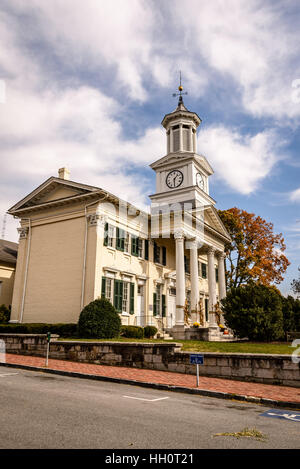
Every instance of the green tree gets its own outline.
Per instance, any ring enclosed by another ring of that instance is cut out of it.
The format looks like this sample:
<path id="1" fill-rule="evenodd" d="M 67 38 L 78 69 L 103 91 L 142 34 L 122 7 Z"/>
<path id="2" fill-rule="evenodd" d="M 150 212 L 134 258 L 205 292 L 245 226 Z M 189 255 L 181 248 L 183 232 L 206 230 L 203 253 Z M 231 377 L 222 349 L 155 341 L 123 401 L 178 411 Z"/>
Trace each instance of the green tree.
<path id="1" fill-rule="evenodd" d="M 270 341 L 280 339 L 284 337 L 282 303 L 282 298 L 276 289 L 264 285 L 251 282 L 250 284 L 232 288 L 227 292 L 227 297 L 221 300 L 222 308 L 226 325 L 231 329 L 237 337 L 257 341 Z"/>
<path id="2" fill-rule="evenodd" d="M 294 279 L 291 284 L 292 288 L 292 290 L 297 296 L 298 298 L 300 295 L 300 278 L 296 279 Z M 298 268 L 298 271 L 300 271 L 300 268 Z"/>
<path id="3" fill-rule="evenodd" d="M 281 234 L 274 234 L 273 229 L 273 224 L 266 221 L 259 216 L 234 207 L 230 209 L 219 212 L 220 217 L 224 224 L 232 239 L 232 242 L 226 244 L 225 249 L 227 257 L 226 274 L 227 283 L 228 287 L 237 287 L 243 284 L 247 284 L 251 280 L 267 285 L 274 283 L 279 283 L 283 280 L 283 276 L 289 264 L 288 260 L 284 254 L 285 248 L 284 240 Z"/>

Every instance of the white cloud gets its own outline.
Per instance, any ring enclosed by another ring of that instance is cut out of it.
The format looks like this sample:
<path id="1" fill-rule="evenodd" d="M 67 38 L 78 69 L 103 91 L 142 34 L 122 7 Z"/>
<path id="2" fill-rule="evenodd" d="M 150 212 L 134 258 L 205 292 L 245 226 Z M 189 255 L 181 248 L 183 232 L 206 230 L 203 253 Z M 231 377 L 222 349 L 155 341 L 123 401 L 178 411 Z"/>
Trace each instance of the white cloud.
<path id="1" fill-rule="evenodd" d="M 275 117 L 278 122 L 300 115 L 300 106 L 291 101 L 291 82 L 295 77 L 296 63 L 294 59 L 299 51 L 298 31 L 291 27 L 289 31 L 283 13 L 284 7 L 272 8 L 264 2 L 238 0 L 205 2 L 200 5 L 198 0 L 185 0 L 182 14 L 183 3 L 175 0 L 171 8 L 164 2 L 133 0 L 109 2 L 102 0 L 53 0 L 44 3 L 39 0 L 15 0 L 4 2 L 0 17 L 0 62 L 1 78 L 5 78 L 7 86 L 7 103 L 0 106 L 1 170 L 1 213 L 62 166 L 69 165 L 73 179 L 105 188 L 140 206 L 147 203 L 148 181 L 134 174 L 164 154 L 165 145 L 164 132 L 160 127 L 146 128 L 141 137 L 129 139 L 124 133 L 120 119 L 119 110 L 124 110 L 119 101 L 99 91 L 104 78 L 111 81 L 114 87 L 126 94 L 126 99 L 142 102 L 150 98 L 146 86 L 153 79 L 153 86 L 171 88 L 176 81 L 178 68 L 183 70 L 184 85 L 194 97 L 204 95 L 213 81 L 216 92 L 210 96 L 215 102 L 220 90 L 224 91 L 232 78 L 236 86 L 235 97 L 241 92 L 241 108 L 254 115 Z M 276 134 L 269 131 L 243 136 L 236 130 L 221 126 L 210 126 L 199 133 L 199 150 L 205 154 L 216 170 L 216 176 L 237 192 L 247 194 L 255 190 L 280 158 L 274 145 Z M 84 83 L 83 74 L 99 76 L 99 88 L 77 84 Z M 22 21 L 31 17 L 30 27 L 24 27 Z"/>
<path id="2" fill-rule="evenodd" d="M 295 190 L 290 193 L 290 200 L 293 202 L 300 202 L 300 188 L 299 188 Z"/>
<path id="3" fill-rule="evenodd" d="M 256 0 L 239 0 L 204 2 L 200 5 L 198 0 L 185 0 L 184 5 L 184 14 L 182 14 L 182 2 L 176 2 L 175 17 L 183 25 L 182 31 L 191 54 L 201 54 L 205 61 L 197 61 L 194 70 L 198 68 L 199 72 L 209 64 L 212 76 L 219 72 L 219 79 L 226 82 L 226 78 L 230 77 L 234 79 L 238 87 L 235 91 L 240 91 L 243 106 L 246 111 L 254 115 L 274 117 L 279 121 L 287 116 L 291 118 L 300 116 L 300 107 L 291 99 L 292 89 L 292 81 L 299 77 L 299 58 L 300 47 L 298 37 L 299 32 L 296 10 L 294 19 L 291 14 L 286 19 L 285 14 L 292 11 L 296 6 L 291 2 L 277 4 Z M 222 89 L 222 83 L 218 84 Z"/>
<path id="4" fill-rule="evenodd" d="M 147 195 L 150 190 L 151 181 L 128 171 L 132 168 L 137 171 L 138 167 L 143 168 L 161 155 L 165 144 L 163 130 L 158 128 L 147 129 L 144 135 L 135 140 L 126 139 L 118 119 L 119 106 L 116 101 L 89 87 L 81 87 L 58 92 L 44 92 L 39 95 L 27 93 L 24 97 L 20 90 L 11 90 L 10 97 L 5 107 L 8 112 L 0 114 L 0 137 L 2 142 L 8 141 L 8 145 L 3 145 L 0 152 L 1 164 L 1 176 L 3 192 L 1 196 L 1 207 L 2 213 L 18 200 L 51 175 L 56 176 L 59 167 L 66 166 L 70 167 L 72 179 L 101 187 L 143 208 L 148 204 Z M 9 186 L 10 192 L 4 189 Z"/>
<path id="5" fill-rule="evenodd" d="M 276 153 L 275 149 L 273 145 L 276 140 L 274 133 L 269 131 L 262 132 L 253 136 L 247 135 L 242 135 L 237 131 L 226 128 L 222 126 L 213 127 L 207 128 L 200 132 L 198 138 L 198 151 L 206 156 L 208 160 L 216 170 L 215 177 L 220 180 L 223 180 L 229 187 L 242 194 L 248 194 L 254 191 L 258 187 L 261 180 L 268 175 L 280 157 Z M 279 145 L 278 138 L 277 139 L 277 145 Z"/>

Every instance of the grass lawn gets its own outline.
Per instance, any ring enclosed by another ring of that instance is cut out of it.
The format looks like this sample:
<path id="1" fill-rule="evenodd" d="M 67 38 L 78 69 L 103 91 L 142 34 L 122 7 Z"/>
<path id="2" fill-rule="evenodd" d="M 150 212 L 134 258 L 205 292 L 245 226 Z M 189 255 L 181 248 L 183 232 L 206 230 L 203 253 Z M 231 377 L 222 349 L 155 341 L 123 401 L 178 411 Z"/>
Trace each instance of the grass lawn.
<path id="1" fill-rule="evenodd" d="M 278 343 L 280 342 L 268 343 L 242 342 L 211 342 L 187 340 L 177 340 L 163 341 L 160 339 L 128 339 L 124 338 L 110 339 L 94 339 L 62 338 L 60 340 L 92 341 L 93 342 L 113 341 L 122 342 L 136 342 L 149 343 L 176 342 L 182 344 L 182 351 L 203 352 L 233 353 L 251 353 L 274 354 L 287 354 L 289 355 L 296 349 L 291 347 L 288 343 Z"/>

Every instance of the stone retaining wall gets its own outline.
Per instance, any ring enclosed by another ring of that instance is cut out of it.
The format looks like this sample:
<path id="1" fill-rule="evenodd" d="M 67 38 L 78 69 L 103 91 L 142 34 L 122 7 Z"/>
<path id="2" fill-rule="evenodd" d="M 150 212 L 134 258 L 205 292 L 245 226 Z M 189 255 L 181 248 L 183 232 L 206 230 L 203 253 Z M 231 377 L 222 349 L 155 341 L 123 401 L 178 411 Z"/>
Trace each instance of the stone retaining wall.
<path id="1" fill-rule="evenodd" d="M 50 358 L 108 365 L 143 368 L 192 374 L 196 374 L 196 366 L 189 363 L 190 352 L 181 352 L 181 344 L 167 342 L 161 343 L 103 342 L 61 341 L 55 340 L 50 343 Z M 200 365 L 200 374 L 206 376 L 284 385 L 296 387 L 300 387 L 300 363 L 293 363 L 290 355 L 238 354 L 202 353 L 204 357 L 204 365 Z M 46 336 L 41 334 L 0 334 L 0 338 L 6 342 L 6 352 L 26 355 L 45 356 L 46 350 Z"/>

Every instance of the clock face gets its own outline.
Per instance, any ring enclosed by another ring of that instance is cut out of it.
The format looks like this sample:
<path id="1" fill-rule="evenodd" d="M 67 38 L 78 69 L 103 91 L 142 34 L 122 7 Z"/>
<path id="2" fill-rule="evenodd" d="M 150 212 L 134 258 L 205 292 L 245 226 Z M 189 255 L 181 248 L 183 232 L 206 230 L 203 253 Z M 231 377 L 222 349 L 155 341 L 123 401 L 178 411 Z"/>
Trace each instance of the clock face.
<path id="1" fill-rule="evenodd" d="M 196 176 L 196 183 L 199 188 L 203 190 L 204 188 L 204 179 L 202 175 L 200 174 L 202 173 L 197 173 Z"/>
<path id="2" fill-rule="evenodd" d="M 177 170 L 173 170 L 167 175 L 166 179 L 166 183 L 169 188 L 176 188 L 180 186 L 182 184 L 183 180 L 183 174 L 181 171 Z"/>

